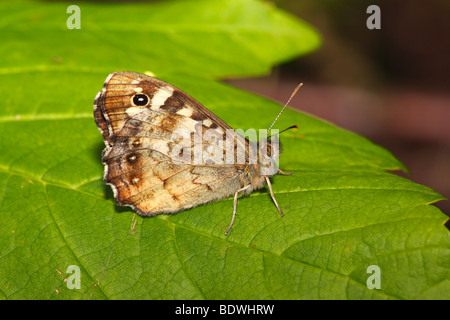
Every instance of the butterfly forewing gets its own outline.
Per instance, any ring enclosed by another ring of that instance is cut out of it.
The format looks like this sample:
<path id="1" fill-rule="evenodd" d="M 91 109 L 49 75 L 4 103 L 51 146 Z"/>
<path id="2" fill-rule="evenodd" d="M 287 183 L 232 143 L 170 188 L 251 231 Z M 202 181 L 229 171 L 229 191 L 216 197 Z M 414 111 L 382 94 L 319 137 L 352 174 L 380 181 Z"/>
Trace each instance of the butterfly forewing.
<path id="1" fill-rule="evenodd" d="M 198 163 L 194 162 L 195 146 L 200 144 L 201 153 L 213 149 L 225 153 L 229 143 L 237 154 L 243 154 L 247 159 L 248 141 L 243 139 L 224 122 L 190 96 L 173 86 L 155 78 L 131 72 L 117 72 L 108 76 L 103 89 L 97 96 L 94 105 L 94 114 L 97 125 L 102 133 L 107 147 L 102 155 L 105 166 L 104 180 L 112 186 L 116 200 L 119 204 L 131 206 L 142 215 L 152 215 L 160 213 L 171 213 L 223 198 L 233 194 L 240 188 L 249 184 L 248 177 L 233 164 L 219 163 Z M 178 155 L 176 147 L 180 145 L 180 136 L 177 132 L 182 132 L 189 138 L 187 142 L 183 140 L 184 152 L 189 151 L 191 155 L 174 162 L 174 149 Z M 216 145 L 217 139 L 204 139 L 207 133 L 223 138 L 224 144 Z"/>

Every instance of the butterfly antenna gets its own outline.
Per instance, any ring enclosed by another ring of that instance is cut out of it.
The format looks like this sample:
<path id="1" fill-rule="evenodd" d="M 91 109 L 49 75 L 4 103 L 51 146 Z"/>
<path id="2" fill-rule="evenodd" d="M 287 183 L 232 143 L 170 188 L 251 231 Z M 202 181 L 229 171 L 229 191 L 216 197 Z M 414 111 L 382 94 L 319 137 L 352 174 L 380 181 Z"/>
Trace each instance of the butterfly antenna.
<path id="1" fill-rule="evenodd" d="M 273 122 L 267 131 L 267 135 L 268 135 L 273 126 L 281 115 L 292 99 L 303 84 L 304 83 L 300 83 L 295 89 L 286 103 Z"/>
<path id="2" fill-rule="evenodd" d="M 300 127 L 297 125 L 293 125 L 277 133 L 278 134 L 280 134 L 288 130 L 293 129 L 297 129 Z M 272 135 L 270 135 L 266 138 L 268 138 L 272 137 Z"/>

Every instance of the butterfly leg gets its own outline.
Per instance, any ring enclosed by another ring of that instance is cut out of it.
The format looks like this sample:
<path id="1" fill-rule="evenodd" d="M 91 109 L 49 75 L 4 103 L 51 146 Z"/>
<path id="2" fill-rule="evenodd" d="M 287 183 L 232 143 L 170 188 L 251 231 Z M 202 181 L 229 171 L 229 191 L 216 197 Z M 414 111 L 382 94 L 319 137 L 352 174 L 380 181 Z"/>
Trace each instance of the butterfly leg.
<path id="1" fill-rule="evenodd" d="M 231 230 L 231 229 L 233 225 L 237 210 L 237 201 L 238 193 L 247 189 L 252 186 L 250 185 L 247 186 L 236 191 L 235 195 L 234 196 L 234 206 L 232 218 L 231 222 L 226 232 L 225 231 L 225 236 L 227 236 Z"/>
<path id="2" fill-rule="evenodd" d="M 272 191 L 272 186 L 270 180 L 268 176 L 265 176 L 265 178 L 269 188 L 271 196 L 281 216 L 284 217 L 284 215 L 281 210 L 274 196 L 273 189 Z"/>

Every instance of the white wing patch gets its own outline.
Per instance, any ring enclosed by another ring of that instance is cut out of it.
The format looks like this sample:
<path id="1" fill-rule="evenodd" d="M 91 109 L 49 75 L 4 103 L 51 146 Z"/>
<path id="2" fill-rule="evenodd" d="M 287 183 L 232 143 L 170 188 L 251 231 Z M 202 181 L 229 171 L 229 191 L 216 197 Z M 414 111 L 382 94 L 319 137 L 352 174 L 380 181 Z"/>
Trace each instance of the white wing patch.
<path id="1" fill-rule="evenodd" d="M 126 109 L 126 113 L 130 116 L 132 116 L 142 111 L 144 109 L 141 107 L 131 107 Z"/>
<path id="2" fill-rule="evenodd" d="M 193 113 L 191 109 L 189 108 L 183 107 L 185 108 L 183 108 L 176 112 L 176 114 L 181 115 L 187 117 L 191 117 Z"/>
<path id="3" fill-rule="evenodd" d="M 171 97 L 174 91 L 175 90 L 171 87 L 163 87 L 165 88 L 160 88 L 153 97 L 151 103 L 151 108 L 156 110 L 160 108 L 164 104 L 167 99 L 167 98 Z"/>

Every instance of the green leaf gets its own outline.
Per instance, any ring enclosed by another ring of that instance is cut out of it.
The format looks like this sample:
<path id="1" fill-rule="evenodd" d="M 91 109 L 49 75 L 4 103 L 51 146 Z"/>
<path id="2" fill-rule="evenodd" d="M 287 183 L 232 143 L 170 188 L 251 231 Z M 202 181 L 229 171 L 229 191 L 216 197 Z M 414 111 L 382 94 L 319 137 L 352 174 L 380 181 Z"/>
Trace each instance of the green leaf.
<path id="1" fill-rule="evenodd" d="M 4 58 L 0 63 L 0 198 L 0 298 L 7 299 L 403 299 L 448 299 L 450 291 L 450 239 L 448 230 L 443 226 L 446 216 L 430 204 L 443 198 L 430 189 L 386 172 L 405 168 L 390 153 L 364 138 L 302 113 L 288 109 L 277 124 L 280 129 L 296 123 L 301 128 L 281 134 L 282 150 L 280 169 L 294 172 L 292 176 L 277 176 L 272 180 L 275 195 L 286 216 L 280 217 L 265 189 L 239 200 L 237 218 L 229 237 L 223 235 L 231 219 L 232 199 L 197 207 L 171 216 L 137 217 L 135 233 L 131 232 L 133 211 L 115 205 L 110 188 L 103 183 L 100 155 L 104 145 L 93 119 L 92 102 L 108 73 L 124 68 L 140 72 L 151 70 L 196 98 L 234 128 L 267 128 L 280 109 L 278 104 L 210 79 L 231 74 L 261 73 L 283 59 L 312 50 L 319 43 L 311 28 L 303 38 L 304 25 L 276 9 L 258 1 L 183 1 L 152 4 L 105 5 L 81 3 L 82 30 L 65 30 L 66 4 L 24 2 L 14 6 L 2 1 L 0 7 L 11 13 L 2 21 L 0 51 Z M 378 265 L 381 271 L 381 289 L 367 289 L 367 267 Z M 69 289 L 65 280 L 71 275 L 65 272 L 73 264 L 81 270 L 81 289 Z M 132 51 L 137 30 L 144 37 L 156 38 L 157 50 L 143 40 L 143 50 Z M 216 45 L 194 47 L 192 43 L 204 44 L 206 32 L 224 25 L 222 32 L 207 39 Z M 265 35 L 259 37 L 244 26 L 265 25 Z M 182 31 L 194 28 L 201 31 L 187 41 Z M 141 29 L 136 22 L 136 16 L 148 18 Z M 58 65 L 51 62 L 53 56 L 63 57 Z M 175 26 L 168 37 L 169 19 Z M 265 58 L 256 62 L 254 52 Z M 176 46 L 178 51 L 169 50 L 162 55 L 163 51 Z M 275 50 L 273 43 L 283 44 Z M 258 53 L 257 47 L 269 52 Z M 181 63 L 180 72 L 174 67 Z"/>
<path id="2" fill-rule="evenodd" d="M 8 13 L 0 25 L 0 34 L 3 44 L 0 48 L 0 68 L 5 72 L 31 70 L 67 69 L 76 70 L 100 70 L 109 72 L 112 66 L 118 70 L 149 70 L 157 74 L 182 73 L 217 77 L 265 74 L 273 64 L 313 50 L 320 44 L 319 36 L 310 26 L 267 4 L 254 0 L 237 0 L 197 1 L 167 1 L 150 4 L 142 3 L 101 5 L 87 2 L 80 4 L 81 30 L 67 30 L 67 3 L 49 3 L 22 1 L 5 1 L 0 4 L 2 12 Z"/>

